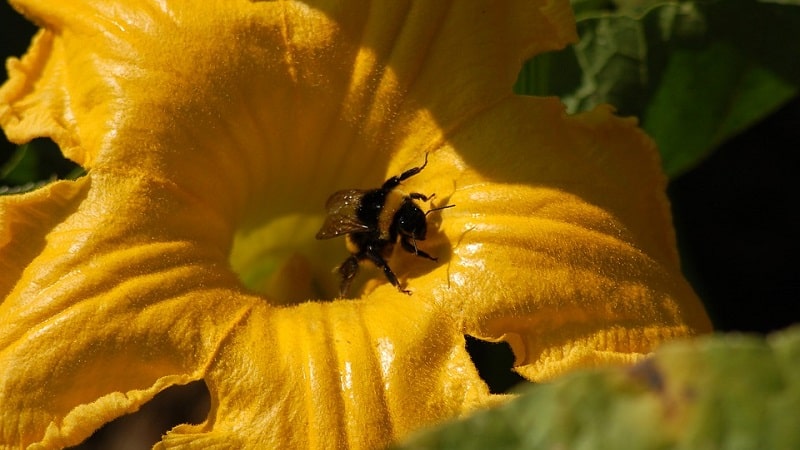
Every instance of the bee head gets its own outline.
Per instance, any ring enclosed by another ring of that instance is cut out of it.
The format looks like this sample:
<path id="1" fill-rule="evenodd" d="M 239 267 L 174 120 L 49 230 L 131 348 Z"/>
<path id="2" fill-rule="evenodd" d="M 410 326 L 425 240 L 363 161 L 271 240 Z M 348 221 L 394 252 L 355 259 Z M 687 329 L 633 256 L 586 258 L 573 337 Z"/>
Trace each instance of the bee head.
<path id="1" fill-rule="evenodd" d="M 402 203 L 396 214 L 397 228 L 400 235 L 406 236 L 416 240 L 425 240 L 427 231 L 426 214 L 412 201 L 408 199 Z"/>

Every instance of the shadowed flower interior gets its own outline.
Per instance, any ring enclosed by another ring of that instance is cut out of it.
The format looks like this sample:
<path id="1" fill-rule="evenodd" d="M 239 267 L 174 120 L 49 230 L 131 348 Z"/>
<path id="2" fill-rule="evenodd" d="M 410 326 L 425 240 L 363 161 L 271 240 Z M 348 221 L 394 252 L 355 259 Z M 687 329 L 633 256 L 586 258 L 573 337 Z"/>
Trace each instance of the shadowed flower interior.
<path id="1" fill-rule="evenodd" d="M 540 381 L 583 367 L 637 361 L 664 340 L 710 330 L 703 308 L 681 275 L 654 144 L 630 120 L 617 118 L 609 107 L 570 117 L 556 98 L 519 98 L 510 92 L 522 61 L 538 53 L 562 47 L 576 38 L 568 2 L 338 2 L 156 1 L 113 2 L 14 0 L 14 6 L 43 27 L 22 60 L 9 59 L 9 79 L 0 90 L 0 124 L 15 143 L 46 135 L 89 173 L 76 181 L 59 181 L 27 194 L 0 197 L 0 262 L 2 269 L 0 316 L 0 442 L 14 447 L 36 443 L 54 447 L 77 444 L 107 420 L 134 410 L 167 386 L 203 379 L 211 393 L 211 410 L 204 424 L 178 426 L 163 438 L 162 447 L 227 445 L 244 448 L 378 448 L 415 430 L 504 399 L 490 394 L 464 349 L 464 334 L 512 345 L 519 374 Z M 340 189 L 378 187 L 387 178 L 421 164 L 427 153 L 426 170 L 402 183 L 403 192 L 436 193 L 435 203 L 457 205 L 428 216 L 428 238 L 419 247 L 440 259 L 429 262 L 397 249 L 388 262 L 412 296 L 403 295 L 376 271 L 361 274 L 348 299 L 334 299 L 339 281 L 333 270 L 348 254 L 342 240 L 316 241 L 327 196 Z"/>

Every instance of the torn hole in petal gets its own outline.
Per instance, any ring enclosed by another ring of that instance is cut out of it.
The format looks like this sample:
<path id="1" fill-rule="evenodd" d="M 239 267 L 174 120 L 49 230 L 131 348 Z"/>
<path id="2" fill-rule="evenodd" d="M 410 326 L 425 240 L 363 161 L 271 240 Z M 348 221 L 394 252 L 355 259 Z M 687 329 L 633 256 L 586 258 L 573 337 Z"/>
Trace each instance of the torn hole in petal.
<path id="1" fill-rule="evenodd" d="M 465 334 L 466 348 L 481 377 L 488 386 L 492 394 L 505 393 L 514 388 L 520 383 L 525 381 L 513 368 L 515 357 L 508 343 L 504 342 L 490 342 L 481 340 Z"/>

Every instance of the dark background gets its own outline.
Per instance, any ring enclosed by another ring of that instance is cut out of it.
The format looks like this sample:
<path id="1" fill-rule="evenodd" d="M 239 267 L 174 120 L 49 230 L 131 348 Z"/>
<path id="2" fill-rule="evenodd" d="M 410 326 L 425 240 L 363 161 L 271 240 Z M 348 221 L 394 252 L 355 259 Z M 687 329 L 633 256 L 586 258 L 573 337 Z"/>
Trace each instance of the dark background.
<path id="1" fill-rule="evenodd" d="M 800 276 L 798 272 L 800 253 L 800 216 L 796 210 L 800 204 L 800 163 L 800 96 L 746 132 L 728 142 L 692 170 L 672 180 L 668 190 L 685 274 L 703 300 L 716 328 L 721 331 L 739 331 L 765 333 L 800 322 Z M 83 448 L 119 448 L 123 442 L 127 448 L 149 448 L 162 433 L 176 423 L 202 421 L 208 410 L 208 397 L 204 385 L 199 381 L 187 387 L 171 389 L 161 394 L 138 413 L 113 422 L 96 434 Z M 514 359 L 504 347 L 470 340 L 468 347 L 494 391 L 503 391 L 519 379 L 506 374 Z M 0 56 L 19 56 L 24 53 L 36 28 L 12 10 L 3 0 L 0 4 Z M 3 137 L 0 141 L 0 167 L 8 159 L 15 147 Z M 64 176 L 70 166 L 54 162 L 57 175 Z M 51 157 L 58 161 L 58 151 L 53 148 Z M 498 355 L 498 347 L 506 350 Z"/>

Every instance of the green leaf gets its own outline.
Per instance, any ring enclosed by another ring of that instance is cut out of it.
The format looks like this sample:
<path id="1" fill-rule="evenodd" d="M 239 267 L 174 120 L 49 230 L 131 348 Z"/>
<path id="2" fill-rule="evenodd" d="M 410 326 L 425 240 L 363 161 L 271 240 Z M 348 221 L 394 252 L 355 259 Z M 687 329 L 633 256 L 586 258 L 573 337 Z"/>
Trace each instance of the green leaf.
<path id="1" fill-rule="evenodd" d="M 30 144 L 25 144 L 17 147 L 6 163 L 0 169 L 0 180 L 4 184 L 23 184 L 35 180 L 39 162 L 35 151 L 29 151 Z"/>
<path id="2" fill-rule="evenodd" d="M 634 367 L 581 372 L 558 380 L 550 384 L 533 386 L 516 399 L 498 408 L 477 413 L 463 420 L 417 434 L 398 449 L 594 449 L 598 448 L 673 449 L 758 449 L 800 449 L 800 429 L 797 425 L 800 406 L 800 327 L 767 338 L 737 335 L 706 337 L 666 345 L 647 361 Z"/>
<path id="3" fill-rule="evenodd" d="M 677 50 L 672 54 L 661 84 L 643 114 L 643 127 L 657 142 L 661 150 L 664 169 L 671 176 L 677 175 L 693 166 L 726 140 L 762 119 L 796 94 L 797 88 L 785 82 L 774 74 L 745 57 L 727 42 L 717 42 L 701 50 Z"/>
<path id="4" fill-rule="evenodd" d="M 554 52 L 541 55 L 527 62 L 522 68 L 513 90 L 516 94 L 543 96 L 572 91 L 578 88 L 581 78 L 580 67 L 572 48 L 559 52 Z"/>
<path id="5" fill-rule="evenodd" d="M 518 93 L 534 95 L 559 95 L 571 113 L 588 110 L 601 103 L 613 103 L 620 115 L 640 117 L 643 127 L 658 141 L 667 174 L 674 176 L 692 167 L 726 140 L 762 119 L 797 94 L 800 83 L 800 66 L 791 55 L 800 55 L 800 40 L 794 36 L 800 27 L 800 9 L 796 5 L 737 0 L 718 2 L 666 2 L 617 0 L 615 4 L 593 0 L 575 0 L 574 4 L 581 41 L 572 48 L 527 62 L 515 87 Z"/>
<path id="6" fill-rule="evenodd" d="M 800 67 L 786 54 L 799 54 L 800 46 L 794 36 L 800 24 L 800 7 L 772 5 L 751 1 L 730 0 L 726 2 L 699 4 L 694 8 L 683 7 L 674 11 L 673 29 L 685 29 L 684 21 L 702 23 L 706 31 L 690 39 L 677 39 L 673 45 L 667 47 L 667 63 L 659 84 L 642 115 L 643 126 L 660 144 L 665 172 L 674 176 L 692 167 L 725 141 L 764 118 L 797 94 L 800 83 Z"/>

